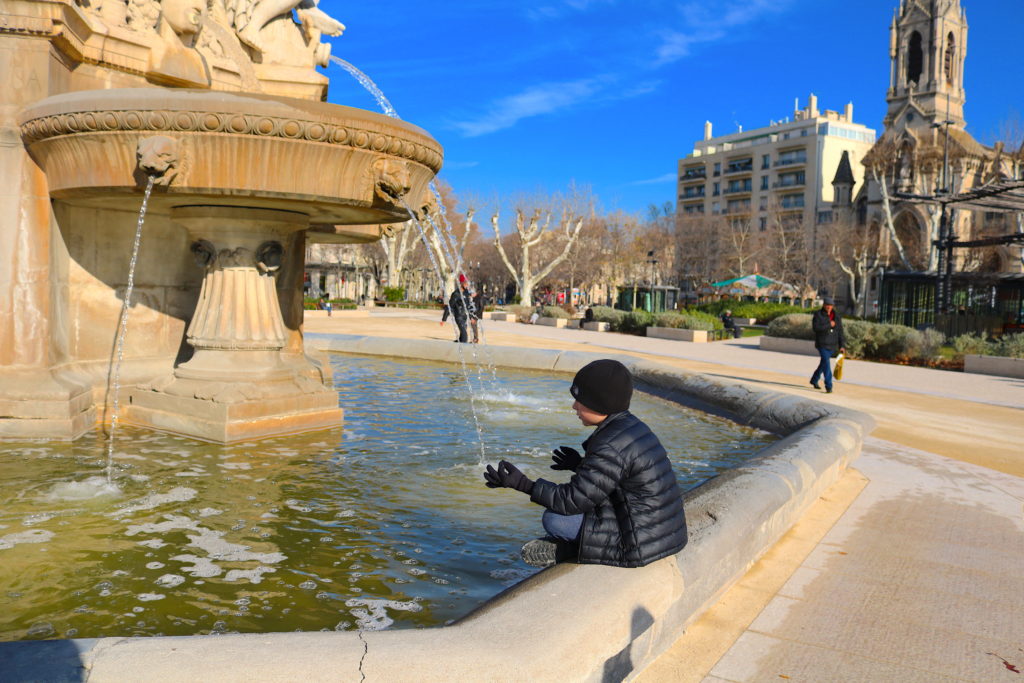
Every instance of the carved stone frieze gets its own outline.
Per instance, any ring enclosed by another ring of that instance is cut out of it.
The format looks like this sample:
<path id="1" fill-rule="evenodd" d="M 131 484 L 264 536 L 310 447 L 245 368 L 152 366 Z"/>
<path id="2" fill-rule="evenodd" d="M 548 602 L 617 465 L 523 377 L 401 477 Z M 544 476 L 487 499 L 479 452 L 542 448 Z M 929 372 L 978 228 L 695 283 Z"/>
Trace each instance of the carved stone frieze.
<path id="1" fill-rule="evenodd" d="M 28 145 L 53 137 L 81 133 L 123 131 L 154 132 L 205 132 L 283 138 L 339 145 L 385 153 L 425 165 L 435 173 L 440 170 L 443 158 L 438 150 L 395 135 L 322 121 L 280 118 L 273 116 L 232 112 L 200 112 L 165 110 L 132 111 L 113 110 L 67 113 L 40 117 L 24 122 L 21 127 L 22 138 Z M 408 172 L 391 160 L 382 159 L 379 177 L 391 186 L 401 188 Z"/>

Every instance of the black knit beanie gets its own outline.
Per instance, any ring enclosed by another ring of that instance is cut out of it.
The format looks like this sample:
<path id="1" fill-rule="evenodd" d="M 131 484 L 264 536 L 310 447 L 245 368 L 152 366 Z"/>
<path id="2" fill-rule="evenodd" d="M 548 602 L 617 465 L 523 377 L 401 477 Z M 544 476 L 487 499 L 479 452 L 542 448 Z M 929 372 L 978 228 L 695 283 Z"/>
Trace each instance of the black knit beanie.
<path id="1" fill-rule="evenodd" d="M 602 359 L 590 363 L 578 371 L 574 378 L 570 391 L 573 397 L 583 405 L 599 414 L 608 415 L 628 410 L 633 389 L 632 377 L 627 368 L 620 362 L 609 359 Z"/>

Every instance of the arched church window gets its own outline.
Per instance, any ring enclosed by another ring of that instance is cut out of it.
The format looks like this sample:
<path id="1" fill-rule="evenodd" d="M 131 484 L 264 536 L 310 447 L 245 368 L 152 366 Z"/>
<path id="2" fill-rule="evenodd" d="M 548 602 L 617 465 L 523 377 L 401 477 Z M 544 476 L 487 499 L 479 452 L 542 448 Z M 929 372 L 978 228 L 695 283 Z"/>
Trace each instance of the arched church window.
<path id="1" fill-rule="evenodd" d="M 919 83 L 921 74 L 923 70 L 923 55 L 921 34 L 915 30 L 910 37 L 908 50 L 907 75 L 907 79 L 908 83 L 912 82 L 916 84 Z"/>
<path id="2" fill-rule="evenodd" d="M 950 32 L 947 37 L 947 43 L 944 55 L 944 72 L 947 84 L 952 85 L 954 76 L 955 42 L 954 34 Z"/>

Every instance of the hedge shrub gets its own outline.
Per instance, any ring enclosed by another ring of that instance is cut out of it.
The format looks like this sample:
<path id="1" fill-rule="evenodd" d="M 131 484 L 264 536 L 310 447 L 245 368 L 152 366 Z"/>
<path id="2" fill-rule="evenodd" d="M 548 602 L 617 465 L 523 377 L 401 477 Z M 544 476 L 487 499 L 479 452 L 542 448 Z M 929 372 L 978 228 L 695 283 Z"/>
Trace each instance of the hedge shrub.
<path id="1" fill-rule="evenodd" d="M 901 325 L 884 324 L 855 320 L 843 321 L 847 355 L 853 358 L 895 360 L 918 359 L 930 359 L 936 356 L 944 340 L 942 334 L 935 330 L 920 331 Z M 811 326 L 812 315 L 807 314 L 788 314 L 775 319 L 768 325 L 767 336 L 814 340 L 814 335 Z"/>
<path id="2" fill-rule="evenodd" d="M 783 315 L 798 313 L 806 313 L 808 309 L 788 304 L 745 301 L 722 300 L 698 305 L 694 309 L 718 317 L 726 310 L 731 310 L 734 317 L 741 318 L 755 318 L 758 324 L 766 324 Z"/>
<path id="3" fill-rule="evenodd" d="M 673 313 L 668 312 L 659 314 L 654 317 L 654 326 L 677 329 L 702 330 L 708 331 L 723 328 L 722 322 L 707 315 L 708 314 L 695 315 L 688 313 Z"/>

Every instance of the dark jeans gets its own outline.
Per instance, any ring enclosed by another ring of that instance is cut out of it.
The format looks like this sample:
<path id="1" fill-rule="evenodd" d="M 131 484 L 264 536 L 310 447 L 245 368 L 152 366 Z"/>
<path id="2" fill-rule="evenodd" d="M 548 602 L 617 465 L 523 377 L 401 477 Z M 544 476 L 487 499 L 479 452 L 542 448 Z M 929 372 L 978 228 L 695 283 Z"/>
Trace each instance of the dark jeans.
<path id="1" fill-rule="evenodd" d="M 467 328 L 467 320 L 463 319 L 455 318 L 455 321 L 459 331 L 459 337 L 456 341 L 463 343 L 467 343 L 468 339 Z"/>
<path id="2" fill-rule="evenodd" d="M 820 356 L 820 361 L 811 378 L 811 383 L 817 383 L 823 375 L 826 388 L 832 388 L 833 380 L 831 365 L 832 352 L 830 349 L 821 348 L 817 349 Z"/>
<path id="3" fill-rule="evenodd" d="M 549 510 L 545 510 L 542 516 L 542 523 L 545 530 L 549 535 L 557 539 L 567 541 L 574 541 L 579 535 L 583 519 L 583 514 L 569 515 L 560 515 Z"/>

